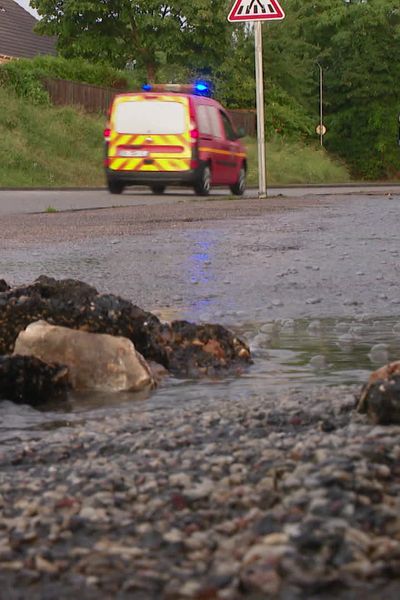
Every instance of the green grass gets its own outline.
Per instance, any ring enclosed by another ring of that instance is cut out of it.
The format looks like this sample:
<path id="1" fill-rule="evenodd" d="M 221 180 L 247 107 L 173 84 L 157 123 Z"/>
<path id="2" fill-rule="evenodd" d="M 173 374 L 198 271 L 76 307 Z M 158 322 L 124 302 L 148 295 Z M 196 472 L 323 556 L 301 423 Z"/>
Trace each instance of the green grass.
<path id="1" fill-rule="evenodd" d="M 62 107 L 34 106 L 28 100 L 20 98 L 11 90 L 0 85 L 0 187 L 78 187 L 101 186 L 105 183 L 103 168 L 103 146 L 102 135 L 106 120 L 101 116 L 90 116 L 72 107 Z M 350 181 L 350 177 L 345 167 L 334 160 L 316 144 L 312 146 L 303 145 L 294 142 L 277 139 L 267 143 L 267 184 L 333 183 Z M 245 140 L 248 149 L 249 163 L 248 184 L 258 185 L 257 164 L 257 141 L 249 138 Z"/>
<path id="2" fill-rule="evenodd" d="M 104 126 L 104 118 L 88 116 L 81 112 L 69 107 L 47 107 L 31 105 L 28 100 L 21 99 L 8 89 L 0 87 L 0 187 L 43 187 L 104 185 L 104 177 L 102 167 L 103 152 L 102 133 Z"/>
<path id="3" fill-rule="evenodd" d="M 323 149 L 318 145 L 307 145 L 292 141 L 277 138 L 266 143 L 266 151 L 267 181 L 268 185 L 307 184 L 316 184 L 343 183 L 350 182 L 351 178 L 346 166 L 333 158 Z M 248 185 L 258 185 L 258 160 L 257 141 L 246 137 L 245 142 L 247 148 L 249 169 L 248 174 Z"/>

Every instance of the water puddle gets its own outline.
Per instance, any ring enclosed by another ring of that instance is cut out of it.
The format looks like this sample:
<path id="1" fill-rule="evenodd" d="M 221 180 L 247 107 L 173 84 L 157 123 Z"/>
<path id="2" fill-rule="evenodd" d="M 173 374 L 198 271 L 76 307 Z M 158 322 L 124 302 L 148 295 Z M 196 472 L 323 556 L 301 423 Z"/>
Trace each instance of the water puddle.
<path id="1" fill-rule="evenodd" d="M 248 341 L 254 358 L 254 365 L 242 377 L 213 381 L 194 381 L 170 379 L 150 395 L 146 393 L 136 395 L 83 394 L 71 397 L 69 406 L 41 412 L 26 406 L 17 406 L 9 402 L 0 403 L 0 444 L 41 437 L 50 429 L 56 429 L 62 432 L 80 424 L 119 411 L 129 414 L 143 410 L 143 401 L 147 409 L 155 410 L 195 401 L 207 404 L 219 399 L 245 400 L 252 396 L 265 397 L 284 393 L 290 389 L 308 390 L 313 386 L 360 385 L 364 383 L 372 371 L 390 361 L 400 359 L 400 318 L 378 318 L 370 319 L 362 316 L 355 319 L 282 319 L 260 323 L 246 322 L 235 331 Z"/>

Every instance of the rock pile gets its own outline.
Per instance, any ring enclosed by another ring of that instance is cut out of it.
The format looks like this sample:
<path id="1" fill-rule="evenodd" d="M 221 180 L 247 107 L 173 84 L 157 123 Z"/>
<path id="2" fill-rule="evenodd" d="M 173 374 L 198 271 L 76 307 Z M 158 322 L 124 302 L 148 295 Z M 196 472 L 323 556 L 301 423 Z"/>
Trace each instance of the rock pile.
<path id="1" fill-rule="evenodd" d="M 117 296 L 110 294 L 101 294 L 92 286 L 76 280 L 57 280 L 42 275 L 31 285 L 10 288 L 4 280 L 0 280 L 0 356 L 13 354 L 16 341 L 20 333 L 33 323 L 43 320 L 49 324 L 86 332 L 126 338 L 132 342 L 135 348 L 145 359 L 159 364 L 176 377 L 189 377 L 193 378 L 241 373 L 251 362 L 250 351 L 246 344 L 222 326 L 215 324 L 198 325 L 184 321 L 174 321 L 170 323 L 163 323 L 154 315 Z M 0 399 L 4 396 L 0 379 Z M 21 363 L 14 361 L 15 368 Z M 60 358 L 55 354 L 55 361 Z"/>

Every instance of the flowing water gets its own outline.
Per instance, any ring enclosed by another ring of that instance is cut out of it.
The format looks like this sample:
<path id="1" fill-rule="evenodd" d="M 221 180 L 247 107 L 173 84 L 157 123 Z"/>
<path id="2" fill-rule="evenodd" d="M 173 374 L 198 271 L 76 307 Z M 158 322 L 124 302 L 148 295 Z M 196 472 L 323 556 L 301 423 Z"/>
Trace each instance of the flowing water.
<path id="1" fill-rule="evenodd" d="M 279 395 L 294 389 L 301 389 L 305 392 L 313 386 L 355 385 L 361 387 L 372 370 L 400 356 L 400 320 L 391 317 L 368 319 L 361 317 L 355 319 L 282 319 L 261 323 L 247 323 L 236 329 L 237 333 L 246 339 L 250 346 L 255 363 L 240 377 L 208 381 L 195 381 L 170 379 L 153 392 L 136 394 L 81 394 L 71 397 L 68 407 L 39 411 L 27 406 L 17 406 L 10 402 L 0 403 L 0 443 L 15 443 L 16 439 L 27 440 L 44 436 L 49 429 L 59 429 L 61 434 L 67 429 L 88 420 L 97 419 L 116 411 L 128 414 L 143 410 L 143 401 L 148 410 L 196 401 L 207 403 L 220 399 L 247 399 L 253 395 L 258 396 Z"/>
<path id="2" fill-rule="evenodd" d="M 359 389 L 374 369 L 400 357 L 399 235 L 398 220 L 400 198 L 347 195 L 323 200 L 311 206 L 303 206 L 302 199 L 280 211 L 239 217 L 230 215 L 228 208 L 226 218 L 212 219 L 203 225 L 191 222 L 198 213 L 188 213 L 186 223 L 175 224 L 172 207 L 166 208 L 169 221 L 158 229 L 156 221 L 142 232 L 119 234 L 119 229 L 133 216 L 128 212 L 92 213 L 91 218 L 98 228 L 94 237 L 41 242 L 39 232 L 26 248 L 15 243 L 5 243 L 0 254 L 0 272 L 11 284 L 26 283 L 43 273 L 58 278 L 73 277 L 95 285 L 99 291 L 120 295 L 166 320 L 185 319 L 198 323 L 207 322 L 221 323 L 243 337 L 251 347 L 254 363 L 243 376 L 217 381 L 186 381 L 170 379 L 148 396 L 84 394 L 72 398 L 68 408 L 42 412 L 7 402 L 0 403 L 0 443 L 44 435 L 50 427 L 62 432 L 75 424 L 119 411 L 128 414 L 147 409 L 178 405 L 194 401 L 209 403 L 221 398 L 245 400 L 252 395 L 263 397 L 278 396 L 294 389 L 308 390 L 315 386 L 349 385 Z M 75 223 L 76 214 L 57 216 L 59 227 L 72 220 L 78 231 L 81 223 Z M 29 218 L 29 232 L 36 221 Z M 179 215 L 186 207 L 177 205 Z M 46 220 L 46 228 L 56 226 Z M 207 212 L 207 203 L 201 210 Z"/>

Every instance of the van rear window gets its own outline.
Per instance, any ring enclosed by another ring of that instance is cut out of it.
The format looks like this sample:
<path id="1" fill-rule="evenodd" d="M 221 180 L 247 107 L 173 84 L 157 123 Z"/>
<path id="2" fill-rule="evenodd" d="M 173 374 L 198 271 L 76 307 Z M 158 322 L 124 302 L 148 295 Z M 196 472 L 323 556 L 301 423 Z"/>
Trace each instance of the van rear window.
<path id="1" fill-rule="evenodd" d="M 135 134 L 181 134 L 185 132 L 185 106 L 181 103 L 172 101 L 168 101 L 148 100 L 150 101 L 128 101 L 117 104 L 115 115 L 115 128 L 118 133 Z"/>

